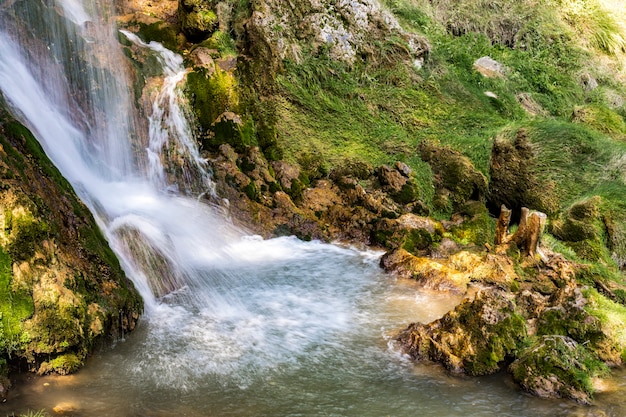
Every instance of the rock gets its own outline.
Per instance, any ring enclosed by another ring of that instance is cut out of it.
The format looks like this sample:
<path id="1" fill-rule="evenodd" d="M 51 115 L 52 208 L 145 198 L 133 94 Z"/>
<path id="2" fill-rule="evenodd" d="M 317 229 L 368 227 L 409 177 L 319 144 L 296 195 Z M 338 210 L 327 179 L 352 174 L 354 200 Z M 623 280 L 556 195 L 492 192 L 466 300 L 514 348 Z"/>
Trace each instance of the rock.
<path id="1" fill-rule="evenodd" d="M 574 340 L 566 336 L 554 335 L 540 337 L 534 340 L 532 344 L 522 350 L 518 358 L 511 364 L 510 369 L 516 382 L 526 390 L 534 395 L 545 398 L 570 398 L 584 404 L 591 404 L 593 388 L 593 378 L 599 375 L 607 374 L 608 368 L 591 352 Z"/>
<path id="2" fill-rule="evenodd" d="M 212 57 L 212 54 L 210 49 L 201 46 L 195 48 L 191 51 L 189 56 L 194 66 L 206 69 L 207 73 L 206 75 L 209 77 L 213 75 L 215 71 L 215 63 Z"/>
<path id="3" fill-rule="evenodd" d="M 409 178 L 405 173 L 410 172 L 410 168 L 401 164 L 396 164 L 396 168 L 392 168 L 386 165 L 380 167 L 375 171 L 384 192 L 388 193 L 393 200 L 400 204 L 407 204 L 416 201 L 419 197 L 419 189 L 413 178 Z M 397 167 L 400 167 L 400 171 Z"/>
<path id="4" fill-rule="evenodd" d="M 533 116 L 537 116 L 538 115 L 543 116 L 547 116 L 548 112 L 539 105 L 532 97 L 529 93 L 520 93 L 515 96 L 518 102 L 527 113 Z"/>
<path id="5" fill-rule="evenodd" d="M 214 1 L 192 0 L 179 0 L 178 13 L 178 18 L 181 30 L 190 41 L 197 42 L 207 38 L 217 26 L 218 20 L 216 13 L 212 8 Z"/>
<path id="6" fill-rule="evenodd" d="M 57 414 L 62 415 L 68 415 L 76 412 L 80 410 L 77 404 L 70 402 L 61 402 L 59 403 L 53 407 L 53 411 Z"/>
<path id="7" fill-rule="evenodd" d="M 459 210 L 467 200 L 484 201 L 487 191 L 487 181 L 484 175 L 475 169 L 470 160 L 457 151 L 425 142 L 418 145 L 421 158 L 430 165 L 435 176 L 435 187 L 436 191 L 435 202 L 439 201 L 438 208 L 445 210 Z"/>
<path id="8" fill-rule="evenodd" d="M 375 0 L 340 1 L 320 0 L 304 0 L 288 5 L 278 0 L 263 0 L 254 3 L 252 15 L 246 26 L 249 37 L 254 38 L 257 44 L 263 44 L 264 59 L 274 62 L 289 59 L 299 62 L 303 50 L 312 49 L 311 53 L 315 55 L 322 47 L 327 49 L 331 58 L 350 63 L 362 55 L 376 56 L 380 52 L 371 46 L 374 41 L 387 39 L 391 36 L 400 37 L 408 44 L 408 48 L 398 48 L 398 56 L 404 56 L 407 63 L 423 62 L 430 48 L 427 41 L 421 36 L 405 33 L 393 15 L 383 10 Z"/>
<path id="9" fill-rule="evenodd" d="M 592 75 L 588 73 L 585 73 L 581 75 L 580 81 L 583 87 L 586 91 L 591 91 L 595 90 L 598 86 L 598 82 L 597 81 Z"/>
<path id="10" fill-rule="evenodd" d="M 288 190 L 291 189 L 293 181 L 299 177 L 300 173 L 300 169 L 284 161 L 272 161 L 271 165 L 274 171 L 276 179 L 284 190 Z"/>
<path id="11" fill-rule="evenodd" d="M 210 142 L 215 143 L 228 143 L 232 145 L 236 148 L 242 148 L 244 143 L 241 132 L 243 124 L 241 117 L 237 114 L 230 111 L 226 111 L 219 115 L 215 121 L 211 124 L 211 137 Z"/>
<path id="12" fill-rule="evenodd" d="M 0 369 L 8 362 L 7 340 L 20 341 L 19 348 L 12 349 L 10 359 L 27 365 L 30 370 L 43 373 L 53 371 L 66 373 L 76 371 L 93 348 L 110 337 L 116 337 L 133 329 L 142 308 L 142 301 L 131 283 L 127 278 L 89 211 L 45 155 L 29 131 L 0 108 L 0 147 L 11 152 L 0 153 L 0 168 L 8 167 L 15 174 L 9 179 L 3 179 L 0 191 L 0 240 L 0 269 L 8 272 L 5 291 L 0 293 L 0 303 L 5 307 L 3 321 L 13 324 L 0 330 Z M 0 376 L 0 383 L 6 391 L 8 383 Z"/>
<path id="13" fill-rule="evenodd" d="M 381 259 L 381 265 L 386 272 L 392 272 L 403 278 L 414 279 L 424 289 L 440 291 L 448 291 L 455 294 L 464 294 L 467 290 L 467 285 L 471 279 L 469 274 L 460 272 L 442 262 L 428 258 L 415 256 L 404 249 L 400 248 L 387 252 Z"/>
<path id="14" fill-rule="evenodd" d="M 474 61 L 473 68 L 484 76 L 488 78 L 500 78 L 504 76 L 506 69 L 503 65 L 495 60 L 488 56 L 484 56 Z"/>
<path id="15" fill-rule="evenodd" d="M 237 65 L 237 57 L 235 56 L 228 56 L 228 57 L 217 59 L 216 62 L 219 67 L 222 71 L 231 72 L 235 70 Z"/>
<path id="16" fill-rule="evenodd" d="M 483 375 L 498 372 L 505 363 L 506 359 L 521 347 L 526 337 L 526 327 L 524 319 L 516 312 L 513 296 L 507 292 L 492 287 L 479 290 L 473 297 L 466 297 L 460 305 L 440 319 L 430 324 L 414 323 L 400 333 L 397 339 L 404 351 L 416 360 L 431 360 L 441 363 L 450 371 L 472 375 Z"/>

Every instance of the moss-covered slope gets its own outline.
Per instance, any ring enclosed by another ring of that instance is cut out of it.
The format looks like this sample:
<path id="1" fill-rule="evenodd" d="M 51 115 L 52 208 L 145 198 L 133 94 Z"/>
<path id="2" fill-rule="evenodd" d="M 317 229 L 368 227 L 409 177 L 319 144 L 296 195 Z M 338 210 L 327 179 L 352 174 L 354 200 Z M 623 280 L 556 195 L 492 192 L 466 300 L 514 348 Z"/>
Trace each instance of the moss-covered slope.
<path id="1" fill-rule="evenodd" d="M 0 365 L 4 372 L 7 364 L 26 363 L 29 369 L 39 373 L 56 372 L 64 374 L 78 370 L 87 355 L 99 341 L 120 336 L 134 327 L 142 308 L 141 299 L 124 273 L 88 210 L 78 199 L 69 184 L 51 163 L 29 131 L 4 110 L 0 110 Z"/>

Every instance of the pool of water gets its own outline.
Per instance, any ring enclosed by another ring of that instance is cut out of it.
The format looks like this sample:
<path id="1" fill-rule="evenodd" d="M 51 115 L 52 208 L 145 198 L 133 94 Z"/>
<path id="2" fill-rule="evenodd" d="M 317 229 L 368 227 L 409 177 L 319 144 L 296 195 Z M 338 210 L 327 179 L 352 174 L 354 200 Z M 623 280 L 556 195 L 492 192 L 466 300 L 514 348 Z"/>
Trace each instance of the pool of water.
<path id="1" fill-rule="evenodd" d="M 151 305 L 134 333 L 90 357 L 85 368 L 76 375 L 39 377 L 21 374 L 8 402 L 0 406 L 0 413 L 8 414 L 44 409 L 51 413 L 59 405 L 69 410 L 65 415 L 84 416 L 483 416 L 621 416 L 626 412 L 621 396 L 626 380 L 621 373 L 612 381 L 612 391 L 598 395 L 598 405 L 586 408 L 569 401 L 536 399 L 519 391 L 506 374 L 477 378 L 450 376 L 439 365 L 411 363 L 393 347 L 392 336 L 411 321 L 428 322 L 442 315 L 460 301 L 456 296 L 420 291 L 412 281 L 399 280 L 380 272 L 377 253 L 287 238 L 264 241 L 254 238 L 245 238 L 226 249 L 237 261 L 200 261 L 196 281 Z"/>

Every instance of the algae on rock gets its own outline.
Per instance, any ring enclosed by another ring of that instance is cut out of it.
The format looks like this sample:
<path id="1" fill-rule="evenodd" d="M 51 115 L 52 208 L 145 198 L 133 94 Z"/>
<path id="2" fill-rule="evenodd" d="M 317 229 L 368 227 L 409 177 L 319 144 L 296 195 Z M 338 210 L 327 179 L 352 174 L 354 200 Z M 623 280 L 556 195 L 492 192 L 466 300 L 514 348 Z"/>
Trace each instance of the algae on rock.
<path id="1" fill-rule="evenodd" d="M 142 309 L 142 301 L 131 283 L 125 276 L 118 262 L 88 210 L 78 199 L 69 185 L 52 165 L 32 135 L 5 111 L 0 110 L 0 167 L 15 174 L 10 179 L 4 178 L 0 190 L 0 311 L 2 325 L 0 335 L 0 360 L 9 364 L 13 361 L 25 360 L 31 370 L 41 373 L 53 372 L 68 373 L 77 370 L 86 356 L 98 343 L 133 329 Z"/>

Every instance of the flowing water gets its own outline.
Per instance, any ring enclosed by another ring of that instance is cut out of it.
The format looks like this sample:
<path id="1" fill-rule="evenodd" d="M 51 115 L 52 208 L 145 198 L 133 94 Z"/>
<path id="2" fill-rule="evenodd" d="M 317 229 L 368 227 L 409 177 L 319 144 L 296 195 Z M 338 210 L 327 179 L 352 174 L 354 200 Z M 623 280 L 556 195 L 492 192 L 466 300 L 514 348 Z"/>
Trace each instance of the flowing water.
<path id="1" fill-rule="evenodd" d="M 435 365 L 413 365 L 394 349 L 390 336 L 411 321 L 431 321 L 452 307 L 458 299 L 418 291 L 411 282 L 398 281 L 381 273 L 377 265 L 380 254 L 346 247 L 282 238 L 264 241 L 237 229 L 226 220 L 222 209 L 201 202 L 200 195 L 213 192 L 206 162 L 200 159 L 176 85 L 186 76 L 179 57 L 156 43 L 147 44 L 130 33 L 119 34 L 111 23 L 99 17 L 112 14 L 105 3 L 74 0 L 7 0 L 0 4 L 0 90 L 16 116 L 32 130 L 47 153 L 91 209 L 119 259 L 145 300 L 146 310 L 136 331 L 90 358 L 85 369 L 73 376 L 36 378 L 24 373 L 0 412 L 7 415 L 69 404 L 76 409 L 65 415 L 88 416 L 508 416 L 625 415 L 626 409 L 620 399 L 625 379 L 616 377 L 614 393 L 600 394 L 597 407 L 578 407 L 570 402 L 538 400 L 517 391 L 504 374 L 485 378 L 452 378 Z M 164 70 L 150 110 L 136 112 L 117 36 L 124 36 L 161 62 Z"/>

